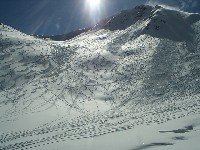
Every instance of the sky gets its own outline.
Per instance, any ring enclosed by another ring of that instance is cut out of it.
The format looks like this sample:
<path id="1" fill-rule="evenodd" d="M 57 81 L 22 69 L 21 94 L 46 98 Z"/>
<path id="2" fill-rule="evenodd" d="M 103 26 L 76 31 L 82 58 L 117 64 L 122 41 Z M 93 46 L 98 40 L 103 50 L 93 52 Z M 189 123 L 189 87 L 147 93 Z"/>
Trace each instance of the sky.
<path id="1" fill-rule="evenodd" d="M 196 13 L 200 13 L 200 4 L 199 0 L 100 0 L 97 2 L 99 0 L 0 0 L 0 22 L 4 24 L 8 25 L 18 30 L 27 34 L 42 35 L 58 35 L 70 32 L 79 29 L 88 27 L 95 24 L 100 20 L 111 16 L 123 10 L 132 8 L 138 5 L 144 4 L 153 5 L 161 5 L 165 7 L 190 12 Z"/>

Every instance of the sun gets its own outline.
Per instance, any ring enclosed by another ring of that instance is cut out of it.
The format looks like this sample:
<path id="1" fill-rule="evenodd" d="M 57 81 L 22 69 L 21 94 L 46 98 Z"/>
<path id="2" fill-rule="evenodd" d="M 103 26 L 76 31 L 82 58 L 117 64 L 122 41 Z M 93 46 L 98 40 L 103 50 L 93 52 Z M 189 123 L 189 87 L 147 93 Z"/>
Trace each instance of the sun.
<path id="1" fill-rule="evenodd" d="M 102 0 L 87 0 L 90 7 L 91 8 L 93 9 L 99 6 L 101 1 Z"/>
<path id="2" fill-rule="evenodd" d="M 106 3 L 104 2 L 107 0 L 84 0 L 84 11 L 87 15 L 88 19 L 89 18 L 92 23 L 93 24 L 97 23 L 102 17 L 103 16 L 105 15 L 105 7 L 104 7 Z"/>

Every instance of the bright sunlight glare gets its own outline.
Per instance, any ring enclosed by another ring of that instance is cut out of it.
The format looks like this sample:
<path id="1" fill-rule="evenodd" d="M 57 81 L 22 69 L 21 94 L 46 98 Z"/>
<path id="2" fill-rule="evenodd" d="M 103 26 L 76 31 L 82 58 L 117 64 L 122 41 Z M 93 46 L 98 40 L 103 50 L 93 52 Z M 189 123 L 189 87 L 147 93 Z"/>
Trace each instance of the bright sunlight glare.
<path id="1" fill-rule="evenodd" d="M 98 22 L 103 15 L 104 17 L 105 12 L 105 8 L 104 6 L 106 5 L 105 0 L 85 0 L 85 4 L 84 9 L 85 13 L 89 14 L 89 18 L 91 19 L 92 24 L 94 24 Z"/>
<path id="2" fill-rule="evenodd" d="M 99 6 L 100 5 L 100 1 L 102 0 L 87 0 L 88 3 L 91 9 L 93 9 Z"/>

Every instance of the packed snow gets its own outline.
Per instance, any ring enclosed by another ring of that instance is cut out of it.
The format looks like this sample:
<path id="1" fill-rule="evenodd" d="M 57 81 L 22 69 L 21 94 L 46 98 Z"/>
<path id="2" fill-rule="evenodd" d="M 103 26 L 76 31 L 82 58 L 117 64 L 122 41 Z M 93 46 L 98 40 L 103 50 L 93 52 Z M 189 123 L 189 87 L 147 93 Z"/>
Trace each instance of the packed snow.
<path id="1" fill-rule="evenodd" d="M 73 38 L 65 41 L 56 41 L 34 37 L 20 32 L 4 24 L 0 24 L 0 150 L 24 150 L 28 149 L 37 150 L 75 150 L 79 149 L 86 150 L 133 150 L 156 149 L 169 150 L 173 149 L 196 150 L 199 148 L 200 133 L 200 58 L 200 15 L 166 9 L 159 6 L 148 6 L 142 5 L 133 9 L 124 11 L 100 22 L 92 28 L 85 30 Z"/>

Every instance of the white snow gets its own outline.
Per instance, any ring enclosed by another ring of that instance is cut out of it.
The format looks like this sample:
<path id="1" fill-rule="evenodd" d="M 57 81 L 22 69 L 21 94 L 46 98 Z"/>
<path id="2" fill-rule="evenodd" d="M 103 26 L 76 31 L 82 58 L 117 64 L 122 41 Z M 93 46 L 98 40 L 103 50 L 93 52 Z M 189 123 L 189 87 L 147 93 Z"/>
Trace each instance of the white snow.
<path id="1" fill-rule="evenodd" d="M 39 150 L 75 150 L 79 149 L 86 150 L 129 150 L 158 149 L 167 150 L 172 149 L 195 150 L 199 148 L 200 110 L 200 63 L 199 59 L 200 53 L 200 15 L 181 12 L 173 10 L 168 10 L 161 7 L 140 6 L 130 10 L 124 11 L 99 23 L 91 30 L 65 41 L 56 41 L 41 39 L 24 34 L 6 25 L 0 24 L 0 149 L 5 150 L 30 149 Z"/>

